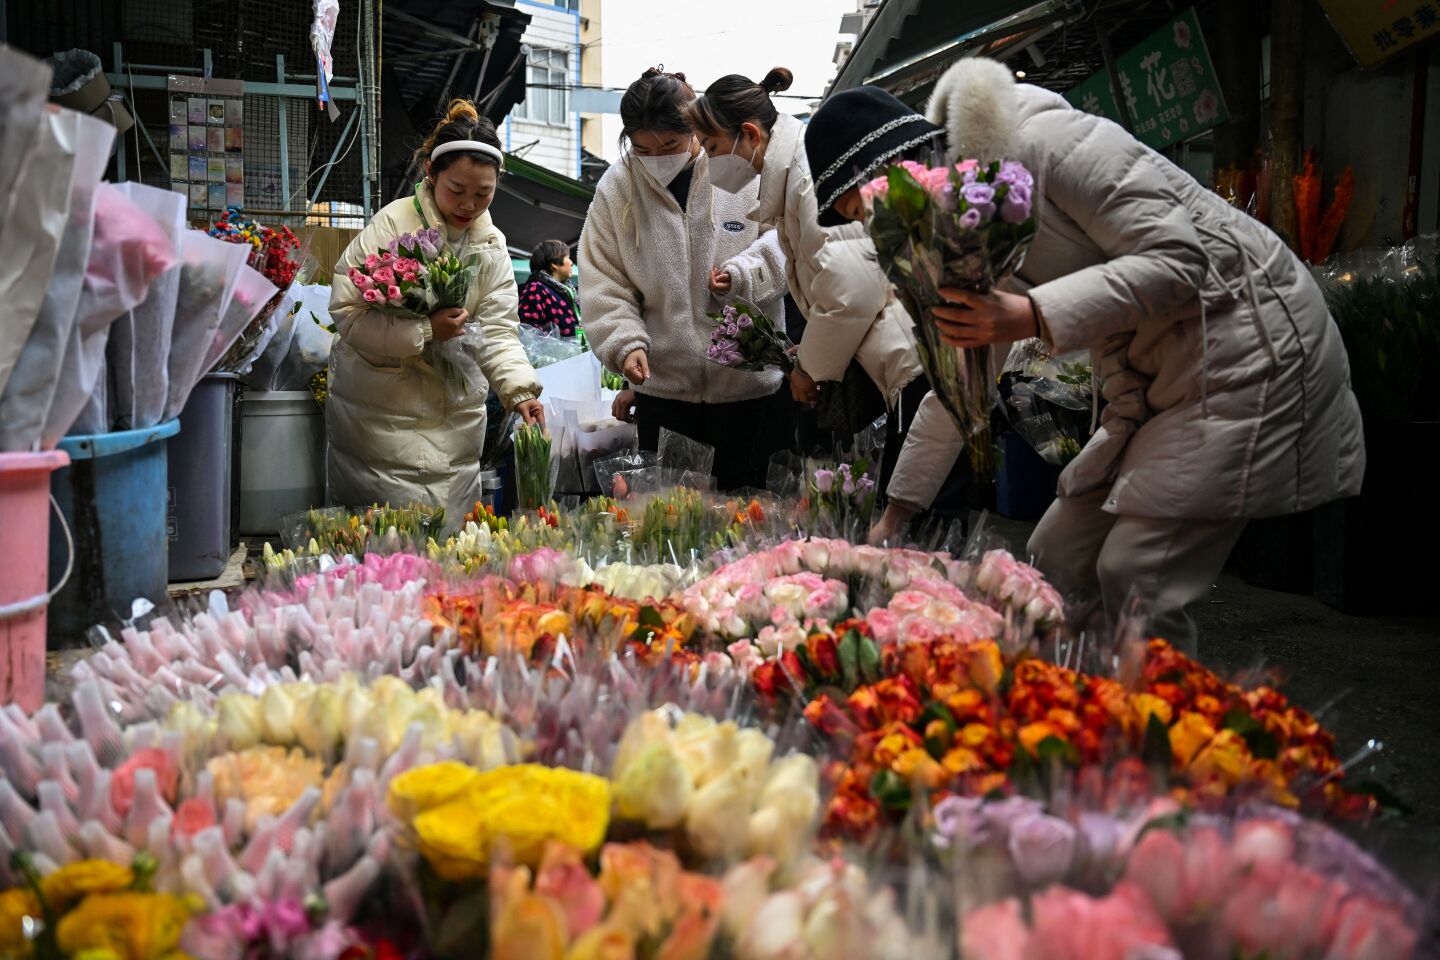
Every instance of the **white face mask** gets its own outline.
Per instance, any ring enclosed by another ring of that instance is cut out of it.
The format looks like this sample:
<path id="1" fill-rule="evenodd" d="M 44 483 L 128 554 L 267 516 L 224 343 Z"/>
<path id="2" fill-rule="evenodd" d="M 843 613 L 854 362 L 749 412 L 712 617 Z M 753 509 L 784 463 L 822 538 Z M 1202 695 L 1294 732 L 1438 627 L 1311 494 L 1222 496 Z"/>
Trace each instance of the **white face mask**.
<path id="1" fill-rule="evenodd" d="M 739 156 L 737 152 L 742 138 L 736 137 L 731 154 L 713 158 L 709 165 L 709 176 L 713 187 L 732 194 L 739 192 L 760 174 L 754 165 L 754 153 L 749 159 Z"/>
<path id="2" fill-rule="evenodd" d="M 635 156 L 659 183 L 662 187 L 667 187 L 691 162 L 690 150 L 681 153 L 657 156 Z"/>

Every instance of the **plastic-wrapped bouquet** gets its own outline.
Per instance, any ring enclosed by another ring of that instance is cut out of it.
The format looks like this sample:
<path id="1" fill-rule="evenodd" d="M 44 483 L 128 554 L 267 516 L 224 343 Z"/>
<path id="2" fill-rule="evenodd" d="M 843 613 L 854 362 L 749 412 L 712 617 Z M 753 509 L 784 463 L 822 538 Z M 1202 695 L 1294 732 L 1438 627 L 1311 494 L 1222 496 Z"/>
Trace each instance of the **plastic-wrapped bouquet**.
<path id="1" fill-rule="evenodd" d="M 868 529 L 876 500 L 876 482 L 871 474 L 869 461 L 862 459 L 852 464 L 843 462 L 833 469 L 824 467 L 814 470 L 809 479 L 806 499 L 811 532 L 832 533 L 845 537 L 856 534 L 863 538 Z"/>
<path id="2" fill-rule="evenodd" d="M 443 237 L 438 229 L 430 228 L 393 239 L 387 248 L 367 256 L 363 266 L 349 270 L 349 278 L 369 305 L 407 311 L 425 318 L 439 309 L 463 307 L 478 269 L 478 255 L 461 259 L 443 246 Z M 484 339 L 478 323 L 467 323 L 460 337 L 427 345 L 426 358 L 442 379 L 452 400 L 459 401 L 476 394 L 485 382 L 476 354 Z"/>
<path id="3" fill-rule="evenodd" d="M 951 287 L 987 292 L 1018 266 L 1037 226 L 1031 214 L 1033 179 L 1026 167 L 1014 162 L 995 163 L 983 168 L 973 159 L 951 166 L 928 167 L 910 160 L 890 168 L 887 174 L 863 186 L 860 193 L 870 212 L 867 221 L 883 267 L 914 321 L 919 352 L 933 388 L 967 437 L 987 428 L 994 387 L 990 369 L 990 348 L 963 350 L 942 342 L 930 310 L 941 302 L 940 288 Z"/>
<path id="4" fill-rule="evenodd" d="M 707 354 L 710 360 L 721 365 L 744 370 L 758 371 L 773 367 L 788 371 L 793 365 L 790 355 L 793 345 L 783 331 L 777 329 L 771 320 L 755 307 L 745 302 L 738 305 L 726 305 L 721 313 L 707 315 L 718 324 L 711 333 Z"/>

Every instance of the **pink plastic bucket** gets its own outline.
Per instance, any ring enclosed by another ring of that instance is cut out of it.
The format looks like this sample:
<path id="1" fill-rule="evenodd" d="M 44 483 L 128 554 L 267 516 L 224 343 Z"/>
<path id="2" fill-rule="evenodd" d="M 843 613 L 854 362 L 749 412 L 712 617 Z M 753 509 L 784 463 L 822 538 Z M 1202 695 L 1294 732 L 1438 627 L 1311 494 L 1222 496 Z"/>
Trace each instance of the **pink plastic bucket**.
<path id="1" fill-rule="evenodd" d="M 50 473 L 69 464 L 69 455 L 59 450 L 34 453 L 0 453 L 0 703 L 15 703 L 28 713 L 37 710 L 44 701 L 47 609 L 51 591 L 47 582 L 50 523 Z"/>

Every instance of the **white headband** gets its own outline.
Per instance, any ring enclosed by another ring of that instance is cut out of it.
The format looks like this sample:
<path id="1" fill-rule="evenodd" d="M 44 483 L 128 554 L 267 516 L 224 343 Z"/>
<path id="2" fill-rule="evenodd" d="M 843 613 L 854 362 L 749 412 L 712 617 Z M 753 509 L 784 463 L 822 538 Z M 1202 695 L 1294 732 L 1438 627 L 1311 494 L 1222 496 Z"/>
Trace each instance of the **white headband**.
<path id="1" fill-rule="evenodd" d="M 494 159 L 502 171 L 504 167 L 504 155 L 498 148 L 483 142 L 472 140 L 458 140 L 447 142 L 437 146 L 432 150 L 430 157 L 432 161 L 448 152 L 461 151 L 473 151 L 482 153 Z"/>

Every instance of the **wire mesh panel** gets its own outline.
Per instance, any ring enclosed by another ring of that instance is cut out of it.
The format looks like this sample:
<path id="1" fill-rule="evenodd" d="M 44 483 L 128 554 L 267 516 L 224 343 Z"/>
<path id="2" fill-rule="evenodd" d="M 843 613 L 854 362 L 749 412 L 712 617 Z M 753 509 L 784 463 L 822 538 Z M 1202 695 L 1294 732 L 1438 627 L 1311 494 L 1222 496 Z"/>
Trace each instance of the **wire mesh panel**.
<path id="1" fill-rule="evenodd" d="M 5 0 L 8 40 L 16 46 L 40 57 L 77 46 L 98 54 L 108 71 L 115 71 L 117 42 L 126 65 L 114 87 L 130 100 L 138 129 L 123 139 L 125 178 L 169 187 L 184 148 L 171 143 L 170 96 L 163 90 L 128 86 L 126 77 L 201 76 L 208 65 L 212 78 L 277 83 L 277 55 L 283 56 L 287 82 L 312 86 L 317 67 L 309 36 L 313 5 L 293 0 Z M 339 100 L 340 117 L 333 123 L 309 96 L 287 98 L 284 113 L 290 189 L 286 196 L 281 173 L 281 98 L 271 95 L 244 95 L 244 199 L 248 209 L 303 211 L 311 198 L 337 212 L 358 209 L 363 197 L 360 123 L 348 123 L 359 101 Z M 353 87 L 359 72 L 361 3 L 343 4 L 332 49 L 335 87 Z"/>

